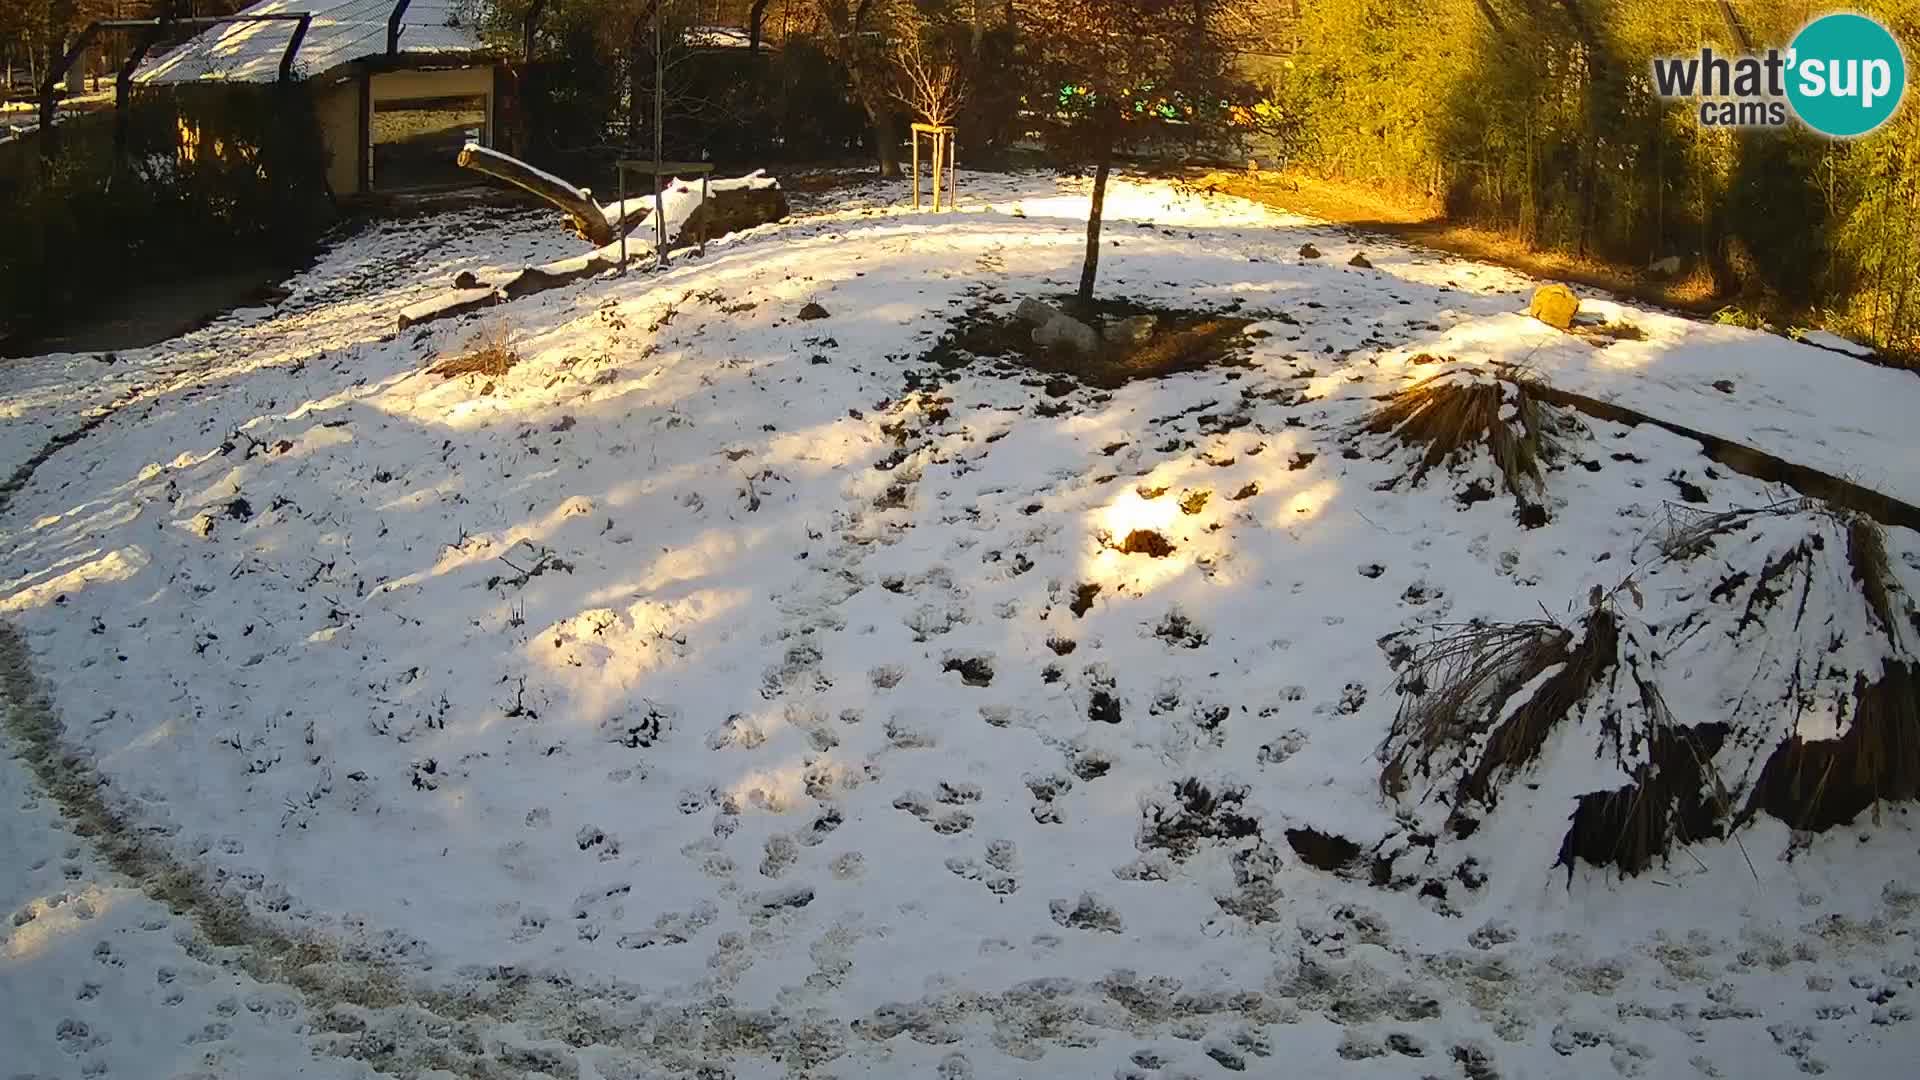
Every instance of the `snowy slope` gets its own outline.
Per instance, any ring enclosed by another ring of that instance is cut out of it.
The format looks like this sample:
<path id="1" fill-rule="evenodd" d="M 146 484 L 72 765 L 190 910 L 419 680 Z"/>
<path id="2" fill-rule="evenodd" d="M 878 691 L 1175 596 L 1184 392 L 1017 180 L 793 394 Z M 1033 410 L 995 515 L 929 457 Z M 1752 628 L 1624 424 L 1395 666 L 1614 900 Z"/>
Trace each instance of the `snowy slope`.
<path id="1" fill-rule="evenodd" d="M 1109 196 L 1103 291 L 1181 307 L 1239 307 L 1251 319 L 1247 363 L 1095 392 L 983 361 L 951 373 L 920 359 L 961 311 L 999 312 L 1077 279 L 1085 191 L 1065 179 L 961 175 L 962 213 L 907 214 L 894 186 L 717 244 L 663 273 L 597 281 L 394 337 L 392 314 L 464 268 L 538 262 L 571 249 L 524 219 L 433 218 L 347 240 L 295 285 L 295 300 L 114 363 L 54 356 L 3 371 L 9 467 L 76 423 L 77 406 L 133 400 L 39 466 L 0 522 L 0 612 L 25 635 L 74 749 L 133 823 L 244 902 L 260 925 L 341 944 L 343 957 L 413 988 L 351 1012 L 314 1045 L 382 1068 L 637 1078 L 670 1075 L 1206 1076 L 1239 1070 L 1296 1075 L 1869 1075 L 1914 1059 L 1916 877 L 1910 812 L 1791 846 L 1772 820 L 1633 880 L 1551 866 L 1573 795 L 1619 782 L 1596 762 L 1435 857 L 1432 888 L 1390 890 L 1307 866 L 1289 831 L 1406 847 L 1417 815 L 1382 801 L 1375 755 L 1398 704 L 1383 635 L 1444 622 L 1557 616 L 1634 565 L 1680 477 L 1720 509 L 1778 498 L 1661 429 L 1586 422 L 1578 466 L 1548 475 L 1554 522 L 1524 530 L 1505 496 L 1461 506 L 1450 476 L 1406 486 L 1410 451 L 1352 433 L 1385 394 L 1428 372 L 1419 355 L 1526 360 L 1547 380 L 1916 497 L 1912 435 L 1886 418 L 1920 399 L 1920 382 L 1779 339 L 1619 308 L 1648 338 L 1599 348 L 1524 320 L 1526 280 L 1155 183 L 1123 183 Z M 500 336 L 523 358 L 505 375 L 441 378 L 430 365 Z M 1675 710 L 1713 711 L 1736 677 L 1714 668 L 1709 650 Z M 22 1038 L 33 1071 L 80 1075 L 40 1020 Z M 1106 541 L 1144 527 L 1166 534 L 1169 556 L 1121 555 Z M 1910 586 L 1920 542 L 1896 528 L 1887 543 Z"/>

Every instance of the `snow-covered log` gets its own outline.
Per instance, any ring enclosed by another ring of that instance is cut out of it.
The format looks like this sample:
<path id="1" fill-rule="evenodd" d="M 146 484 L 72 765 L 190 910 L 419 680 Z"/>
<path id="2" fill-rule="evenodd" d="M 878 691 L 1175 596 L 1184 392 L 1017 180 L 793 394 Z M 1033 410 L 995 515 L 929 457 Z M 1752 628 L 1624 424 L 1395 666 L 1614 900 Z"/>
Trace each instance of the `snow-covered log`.
<path id="1" fill-rule="evenodd" d="M 620 256 L 619 231 L 651 216 L 653 197 L 649 195 L 603 206 L 593 203 L 586 192 L 511 158 L 471 144 L 462 152 L 461 163 L 486 161 L 486 172 L 504 160 L 542 179 L 539 183 L 561 186 L 593 209 L 580 211 L 601 223 L 607 239 L 593 251 L 519 270 L 496 282 L 480 282 L 468 277 L 456 282 L 452 289 L 412 304 L 400 313 L 398 325 L 401 330 L 569 284 L 617 268 Z M 758 171 L 747 176 L 709 182 L 703 201 L 700 183 L 676 181 L 662 192 L 661 202 L 667 227 L 669 250 L 693 246 L 706 240 L 785 217 L 790 208 L 777 180 Z M 653 255 L 650 227 L 627 237 L 626 252 L 629 261 Z M 580 218 L 571 208 L 557 202 L 580 225 Z"/>
<path id="2" fill-rule="evenodd" d="M 510 183 L 544 199 L 567 214 L 583 237 L 599 248 L 616 238 L 614 225 L 586 189 L 580 188 L 509 155 L 469 142 L 459 153 L 457 162 L 460 166 Z"/>

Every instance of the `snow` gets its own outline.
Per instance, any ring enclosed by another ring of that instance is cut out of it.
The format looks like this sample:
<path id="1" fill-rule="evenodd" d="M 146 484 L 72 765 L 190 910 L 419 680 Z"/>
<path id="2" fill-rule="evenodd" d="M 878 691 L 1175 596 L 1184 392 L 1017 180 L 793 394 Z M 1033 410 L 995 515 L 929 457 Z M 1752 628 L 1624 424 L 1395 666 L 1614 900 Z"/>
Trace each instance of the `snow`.
<path id="1" fill-rule="evenodd" d="M 1805 344 L 1857 357 L 1869 357 L 1874 355 L 1874 349 L 1825 330 L 1804 328 L 1795 330 L 1790 336 Z"/>
<path id="2" fill-rule="evenodd" d="M 269 82 L 278 78 L 279 64 L 295 27 L 292 22 L 221 23 L 174 49 L 145 61 L 133 78 L 140 83 L 164 84 L 200 81 Z M 262 0 L 239 12 L 248 15 L 310 13 L 314 16 L 295 60 L 295 71 L 302 75 L 320 74 L 347 62 L 385 53 L 389 19 L 394 9 L 394 0 Z M 402 18 L 401 53 L 478 53 L 484 49 L 477 27 L 463 23 L 456 0 L 411 0 Z"/>
<path id="3" fill-rule="evenodd" d="M 660 205 L 670 239 L 677 236 L 702 200 L 701 182 L 670 178 L 662 187 Z M 654 194 L 649 193 L 602 205 L 601 209 L 609 224 L 617 227 L 629 212 L 642 211 L 649 215 L 628 237 L 630 255 L 635 244 L 640 244 L 642 250 L 651 250 L 651 243 L 646 238 L 655 232 L 650 215 L 654 209 Z M 739 177 L 712 179 L 707 182 L 708 193 L 741 190 L 763 190 L 778 186 L 778 180 L 766 176 L 764 169 Z"/>
<path id="4" fill-rule="evenodd" d="M 52 993 L 10 1016 L 14 1070 L 140 1076 L 220 1015 L 222 1069 L 283 1060 L 322 1074 L 486 1066 L 582 1077 L 849 1075 L 971 1077 L 1454 1074 L 1485 1057 L 1501 1076 L 1894 1074 L 1920 1050 L 1911 1016 L 1920 900 L 1909 807 L 1814 838 L 1763 818 L 1736 843 L 1702 841 L 1637 879 L 1551 865 L 1574 796 L 1623 782 L 1573 726 L 1468 840 L 1413 840 L 1442 807 L 1383 803 L 1375 755 L 1398 704 L 1382 636 L 1471 620 L 1567 619 L 1642 566 L 1648 628 L 1701 594 L 1745 547 L 1659 564 L 1649 542 L 1684 479 L 1717 511 L 1779 499 L 1666 430 L 1585 420 L 1575 463 L 1547 474 L 1552 524 L 1522 529 L 1507 495 L 1461 506 L 1454 472 L 1404 483 L 1416 451 L 1353 431 L 1385 395 L 1455 360 L 1470 379 L 1507 360 L 1551 382 L 1917 499 L 1914 437 L 1890 418 L 1920 401 L 1920 381 L 1802 344 L 1581 297 L 1647 337 L 1599 347 L 1524 318 L 1529 279 L 1160 183 L 1115 180 L 1101 290 L 1181 307 L 1243 307 L 1250 363 L 1053 397 L 1042 378 L 982 361 L 950 374 L 921 358 L 956 315 L 1071 290 L 1084 240 L 1085 184 L 1063 178 L 962 173 L 957 213 L 909 213 L 901 184 L 837 192 L 661 271 L 592 281 L 396 335 L 393 317 L 453 278 L 578 252 L 552 215 L 459 213 L 385 225 L 341 242 L 293 283 L 290 301 L 115 360 L 53 355 L 0 368 L 0 467 L 10 471 L 101 408 L 98 425 L 39 464 L 0 519 L 0 612 L 23 636 L 76 762 L 144 837 L 240 898 L 259 928 L 338 943 L 341 961 L 405 989 L 366 1003 L 244 980 L 215 961 L 179 1007 L 152 972 L 200 946 L 194 913 L 171 917 L 57 831 L 50 798 L 9 771 L 1 880 L 13 912 L 7 956 L 58 941 L 0 976 L 11 1000 L 93 979 L 112 1013 Z M 1784 646 L 1723 619 L 1678 649 L 1668 702 L 1676 716 L 1717 716 Z M 1400 850 L 1398 869 L 1438 880 L 1441 898 L 1310 868 L 1288 840 L 1308 828 Z M 1249 837 L 1211 816 L 1189 850 L 1152 834 L 1186 812 L 1175 785 L 1193 778 L 1258 827 Z M 522 358 L 506 375 L 441 378 L 429 366 L 501 335 Z M 1808 526 L 1783 516 L 1741 535 L 1756 553 L 1790 543 Z M 1895 574 L 1920 589 L 1920 541 L 1888 529 Z M 1102 539 L 1160 530 L 1171 555 L 1123 555 Z M 1858 620 L 1840 580 L 1813 597 L 1818 618 Z M 83 895 L 102 915 L 62 922 L 55 893 Z M 70 1017 L 114 1040 L 73 1054 Z M 1856 642 L 1835 663 L 1876 660 Z"/>

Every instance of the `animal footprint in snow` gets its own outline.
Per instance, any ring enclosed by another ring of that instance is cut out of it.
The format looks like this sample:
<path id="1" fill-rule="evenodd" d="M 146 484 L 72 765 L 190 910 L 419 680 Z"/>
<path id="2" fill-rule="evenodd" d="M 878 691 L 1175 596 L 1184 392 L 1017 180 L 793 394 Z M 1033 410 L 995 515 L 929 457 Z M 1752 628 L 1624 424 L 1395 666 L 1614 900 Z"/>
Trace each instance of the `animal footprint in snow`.
<path id="1" fill-rule="evenodd" d="M 906 723 L 900 717 L 894 717 L 885 724 L 884 732 L 890 744 L 897 749 L 920 749 L 933 746 L 935 741 L 931 735 Z"/>
<path id="2" fill-rule="evenodd" d="M 1117 725 L 1122 719 L 1121 703 L 1115 691 L 1118 683 L 1105 663 L 1093 663 L 1084 668 L 1083 675 L 1089 690 L 1088 718 L 1093 721 Z"/>
<path id="3" fill-rule="evenodd" d="M 970 828 L 973 822 L 972 815 L 963 811 L 955 810 L 942 815 L 934 821 L 932 826 L 935 832 L 945 835 L 950 835 L 964 831 Z"/>
<path id="4" fill-rule="evenodd" d="M 1071 790 L 1073 782 L 1071 778 L 1057 773 L 1040 775 L 1030 774 L 1022 778 L 1035 800 L 1031 810 L 1036 821 L 1043 824 L 1058 823 L 1062 821 L 1056 802 L 1060 796 Z"/>
<path id="5" fill-rule="evenodd" d="M 941 781 L 936 789 L 936 800 L 951 805 L 974 803 L 980 801 L 982 793 L 978 785 L 970 783 Z"/>
<path id="6" fill-rule="evenodd" d="M 709 749 L 718 751 L 730 746 L 738 746 L 744 749 L 754 749 L 766 742 L 766 735 L 753 721 L 742 714 L 734 714 L 708 735 L 707 744 Z"/>
<path id="7" fill-rule="evenodd" d="M 520 915 L 518 928 L 511 934 L 511 940 L 517 943 L 524 943 L 540 935 L 545 929 L 549 920 L 545 912 L 535 909 Z"/>
<path id="8" fill-rule="evenodd" d="M 799 852 L 798 846 L 792 837 L 784 834 L 778 834 L 768 838 L 765 845 L 765 854 L 759 868 L 760 873 L 766 877 L 777 878 L 783 875 L 798 859 Z"/>
<path id="9" fill-rule="evenodd" d="M 959 653 L 949 652 L 943 659 L 942 672 L 947 673 L 958 673 L 966 686 L 984 687 L 991 685 L 994 675 L 992 654 L 981 652 Z"/>
<path id="10" fill-rule="evenodd" d="M 1098 750 L 1082 748 L 1076 748 L 1070 752 L 1069 767 L 1075 776 L 1084 781 L 1096 779 L 1105 775 L 1111 770 L 1112 761 L 1106 754 Z"/>
<path id="11" fill-rule="evenodd" d="M 914 632 L 916 642 L 925 642 L 929 637 L 948 633 L 956 626 L 967 623 L 969 619 L 964 609 L 955 604 L 940 605 L 922 604 L 905 618 L 906 625 Z"/>
<path id="12" fill-rule="evenodd" d="M 1105 904 L 1090 892 L 1083 892 L 1076 901 L 1055 898 L 1049 902 L 1050 915 L 1057 924 L 1070 928 L 1092 931 L 1119 933 L 1124 929 L 1123 921 L 1116 910 Z"/>
<path id="13" fill-rule="evenodd" d="M 1314 711 L 1316 715 L 1323 715 L 1330 712 L 1340 715 L 1351 715 L 1357 713 L 1364 705 L 1367 699 L 1367 694 L 1364 685 L 1357 682 L 1349 682 L 1343 689 L 1341 697 L 1337 703 L 1318 706 Z"/>
<path id="14" fill-rule="evenodd" d="M 843 815 L 837 808 L 829 807 L 822 811 L 798 838 L 799 843 L 808 846 L 816 846 L 843 823 Z"/>
<path id="15" fill-rule="evenodd" d="M 1289 730 L 1274 740 L 1260 747 L 1257 753 L 1257 759 L 1260 764 L 1282 764 L 1307 745 L 1309 738 L 1305 731 L 1295 728 Z"/>

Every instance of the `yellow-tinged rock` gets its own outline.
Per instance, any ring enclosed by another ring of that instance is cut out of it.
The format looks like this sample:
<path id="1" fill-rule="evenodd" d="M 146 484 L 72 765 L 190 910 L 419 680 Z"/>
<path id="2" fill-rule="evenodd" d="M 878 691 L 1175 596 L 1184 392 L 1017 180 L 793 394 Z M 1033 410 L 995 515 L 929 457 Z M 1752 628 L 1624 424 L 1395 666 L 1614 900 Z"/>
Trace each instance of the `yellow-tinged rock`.
<path id="1" fill-rule="evenodd" d="M 1529 315 L 1560 330 L 1569 330 L 1579 309 L 1578 299 L 1567 286 L 1559 284 L 1548 284 L 1538 288 L 1533 295 L 1529 308 Z"/>

